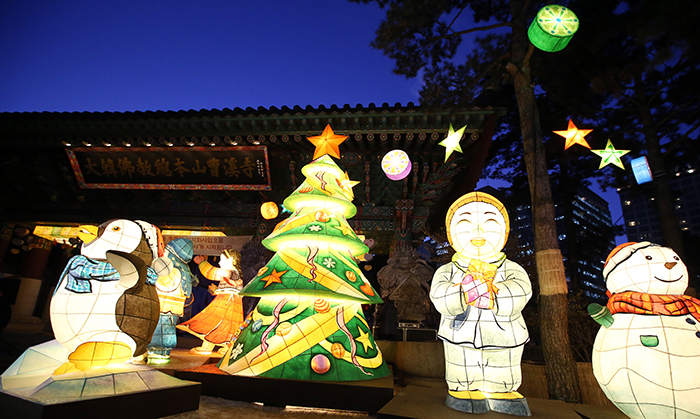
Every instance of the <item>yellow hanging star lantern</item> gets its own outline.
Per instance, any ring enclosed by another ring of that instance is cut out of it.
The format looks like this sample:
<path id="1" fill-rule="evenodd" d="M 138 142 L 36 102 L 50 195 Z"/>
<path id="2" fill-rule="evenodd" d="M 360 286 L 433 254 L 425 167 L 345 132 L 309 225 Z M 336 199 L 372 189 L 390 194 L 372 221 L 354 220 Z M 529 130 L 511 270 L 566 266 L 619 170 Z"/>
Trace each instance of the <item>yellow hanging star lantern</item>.
<path id="1" fill-rule="evenodd" d="M 341 179 L 337 179 L 338 186 L 340 186 L 345 193 L 351 198 L 354 198 L 354 193 L 352 188 L 361 182 L 357 181 L 350 180 L 347 172 L 345 170 L 344 175 Z"/>
<path id="2" fill-rule="evenodd" d="M 568 123 L 568 130 L 553 131 L 554 133 L 566 138 L 565 146 L 565 150 L 575 144 L 578 144 L 591 150 L 591 148 L 587 141 L 583 138 L 593 130 L 591 129 L 580 130 L 576 126 L 571 118 Z"/>
<path id="3" fill-rule="evenodd" d="M 609 164 L 614 164 L 624 170 L 623 164 L 619 158 L 631 151 L 629 150 L 616 150 L 613 145 L 610 139 L 608 139 L 605 149 L 601 150 L 590 150 L 601 158 L 601 162 L 599 168 L 601 169 Z"/>
<path id="4" fill-rule="evenodd" d="M 307 137 L 308 140 L 316 147 L 313 158 L 314 160 L 326 154 L 336 158 L 340 158 L 339 145 L 349 137 L 345 135 L 336 135 L 333 131 L 330 125 L 327 125 L 322 134 L 318 136 Z"/>
<path id="5" fill-rule="evenodd" d="M 446 147 L 445 158 L 445 162 L 448 160 L 453 151 L 457 151 L 462 153 L 462 151 L 459 143 L 466 128 L 465 126 L 454 132 L 452 125 L 450 124 L 449 130 L 446 138 L 438 144 L 442 146 Z"/>

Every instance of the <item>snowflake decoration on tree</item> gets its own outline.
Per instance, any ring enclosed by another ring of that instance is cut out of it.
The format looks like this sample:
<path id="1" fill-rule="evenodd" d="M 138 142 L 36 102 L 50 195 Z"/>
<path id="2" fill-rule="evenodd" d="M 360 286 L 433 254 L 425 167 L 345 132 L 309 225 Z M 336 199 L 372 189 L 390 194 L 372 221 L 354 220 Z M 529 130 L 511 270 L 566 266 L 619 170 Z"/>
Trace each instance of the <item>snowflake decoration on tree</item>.
<path id="1" fill-rule="evenodd" d="M 313 224 L 315 225 L 312 225 L 308 226 L 308 230 L 314 232 L 318 232 L 322 230 L 323 229 L 322 226 Z"/>
<path id="2" fill-rule="evenodd" d="M 240 343 L 234 347 L 231 352 L 231 358 L 234 359 L 238 357 L 243 351 L 243 344 Z"/>
<path id="3" fill-rule="evenodd" d="M 323 265 L 327 267 L 325 268 L 331 269 L 335 267 L 336 263 L 332 258 L 328 257 L 323 259 Z"/>

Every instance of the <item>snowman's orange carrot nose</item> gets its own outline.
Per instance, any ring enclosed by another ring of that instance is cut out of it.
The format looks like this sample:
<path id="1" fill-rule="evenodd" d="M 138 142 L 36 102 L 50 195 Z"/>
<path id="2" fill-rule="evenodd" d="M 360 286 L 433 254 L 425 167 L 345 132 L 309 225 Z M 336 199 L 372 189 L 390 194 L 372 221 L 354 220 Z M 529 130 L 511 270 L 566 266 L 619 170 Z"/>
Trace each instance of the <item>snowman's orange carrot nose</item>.
<path id="1" fill-rule="evenodd" d="M 666 268 L 670 270 L 671 269 L 678 263 L 676 262 L 666 262 L 664 265 Z"/>

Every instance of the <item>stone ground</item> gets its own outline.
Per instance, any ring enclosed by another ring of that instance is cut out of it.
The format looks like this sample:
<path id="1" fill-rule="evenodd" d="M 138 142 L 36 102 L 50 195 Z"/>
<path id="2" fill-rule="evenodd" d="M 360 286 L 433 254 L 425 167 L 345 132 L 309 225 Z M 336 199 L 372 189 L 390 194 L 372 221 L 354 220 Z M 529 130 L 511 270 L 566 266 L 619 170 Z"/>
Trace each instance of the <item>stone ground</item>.
<path id="1" fill-rule="evenodd" d="M 206 396 L 201 396 L 199 410 L 170 416 L 167 419 L 213 419 L 237 417 L 252 419 L 391 419 L 402 418 L 425 419 L 464 419 L 466 414 L 448 408 L 444 405 L 445 390 L 430 383 L 423 385 L 418 381 L 403 380 L 400 374 L 395 374 L 394 398 L 376 416 L 363 412 L 288 406 L 284 408 L 267 406 L 255 403 L 241 402 Z M 54 338 L 52 334 L 43 324 L 11 324 L 0 335 L 0 372 L 5 370 L 27 348 Z M 572 419 L 627 419 L 617 408 L 607 406 L 580 405 L 541 399 L 528 399 L 534 417 Z M 187 349 L 197 345 L 198 339 L 185 336 L 179 339 L 178 348 L 173 353 L 173 362 L 157 368 L 169 374 L 175 369 L 182 369 L 198 366 L 205 362 L 209 357 L 189 355 Z M 478 415 L 479 419 L 513 418 L 513 416 L 490 412 Z"/>
<path id="2" fill-rule="evenodd" d="M 219 419 L 235 417 L 239 417 L 249 419 L 336 419 L 377 418 L 373 415 L 371 416 L 364 412 L 358 412 L 324 409 L 314 409 L 299 407 L 289 407 L 284 408 L 263 406 L 258 404 L 233 401 L 213 397 L 201 396 L 199 410 L 170 416 L 167 419 Z"/>

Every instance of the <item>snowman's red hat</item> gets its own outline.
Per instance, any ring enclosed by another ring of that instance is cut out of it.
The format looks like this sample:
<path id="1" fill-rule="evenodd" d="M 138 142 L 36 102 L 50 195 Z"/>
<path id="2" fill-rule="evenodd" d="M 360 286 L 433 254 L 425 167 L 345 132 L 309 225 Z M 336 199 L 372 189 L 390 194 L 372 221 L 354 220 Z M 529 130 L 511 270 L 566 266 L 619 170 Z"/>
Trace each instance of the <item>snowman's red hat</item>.
<path id="1" fill-rule="evenodd" d="M 658 245 L 646 241 L 641 242 L 629 242 L 621 244 L 614 248 L 607 257 L 603 270 L 603 276 L 606 281 L 609 274 L 621 263 L 622 263 L 631 257 L 637 250 Z"/>

